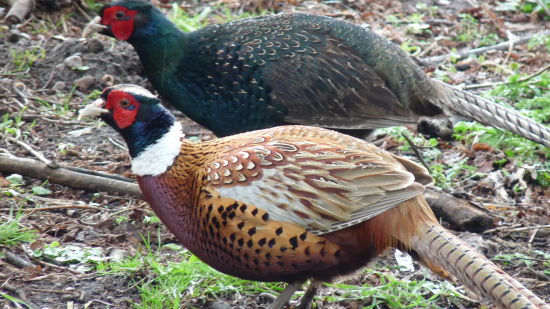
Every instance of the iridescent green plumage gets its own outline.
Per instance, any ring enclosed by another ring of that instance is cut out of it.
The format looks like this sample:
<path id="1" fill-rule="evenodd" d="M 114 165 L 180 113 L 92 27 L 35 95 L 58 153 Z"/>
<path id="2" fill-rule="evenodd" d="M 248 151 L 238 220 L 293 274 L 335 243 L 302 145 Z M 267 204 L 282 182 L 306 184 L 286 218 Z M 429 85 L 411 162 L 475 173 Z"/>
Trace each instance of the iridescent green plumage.
<path id="1" fill-rule="evenodd" d="M 104 10 L 131 9 L 137 14 L 122 21 L 134 28 L 128 40 L 135 48 L 154 87 L 166 100 L 194 120 L 221 136 L 284 124 L 299 124 L 319 126 L 362 135 L 365 131 L 376 128 L 417 123 L 421 116 L 441 116 L 448 110 L 490 125 L 505 129 L 550 146 L 550 130 L 510 110 L 468 93 L 457 91 L 450 86 L 428 78 L 407 54 L 387 40 L 368 29 L 331 18 L 304 14 L 285 14 L 245 19 L 223 24 L 209 26 L 190 33 L 183 33 L 157 9 L 139 0 L 113 2 L 102 11 L 102 23 L 108 26 L 112 35 L 117 36 L 117 30 L 112 25 L 113 21 L 105 18 Z"/>

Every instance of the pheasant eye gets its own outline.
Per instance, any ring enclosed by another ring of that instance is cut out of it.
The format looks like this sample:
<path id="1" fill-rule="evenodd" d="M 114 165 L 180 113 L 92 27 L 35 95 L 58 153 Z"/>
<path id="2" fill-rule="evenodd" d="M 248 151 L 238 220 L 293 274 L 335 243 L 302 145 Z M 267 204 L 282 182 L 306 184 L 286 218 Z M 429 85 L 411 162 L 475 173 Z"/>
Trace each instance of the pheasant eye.
<path id="1" fill-rule="evenodd" d="M 121 100 L 119 104 L 121 107 L 126 108 L 130 106 L 130 103 L 128 99 L 125 98 L 121 99 Z"/>
<path id="2" fill-rule="evenodd" d="M 117 11 L 115 14 L 115 18 L 118 19 L 123 19 L 125 17 L 125 13 L 122 11 Z"/>

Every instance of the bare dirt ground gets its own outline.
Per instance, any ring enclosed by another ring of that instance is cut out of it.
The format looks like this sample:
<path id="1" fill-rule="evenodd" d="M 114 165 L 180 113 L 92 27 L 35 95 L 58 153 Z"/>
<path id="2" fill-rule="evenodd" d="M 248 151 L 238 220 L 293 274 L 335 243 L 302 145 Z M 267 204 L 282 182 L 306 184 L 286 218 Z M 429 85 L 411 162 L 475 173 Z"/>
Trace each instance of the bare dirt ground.
<path id="1" fill-rule="evenodd" d="M 89 101 L 90 94 L 114 83 L 134 83 L 150 88 L 131 46 L 98 35 L 87 39 L 80 38 L 82 29 L 88 21 L 75 3 L 61 9 L 49 10 L 39 6 L 23 24 L 15 26 L 2 25 L 0 29 L 0 118 L 16 120 L 20 136 L 4 132 L 0 139 L 0 151 L 18 157 L 38 159 L 15 140 L 20 140 L 59 165 L 77 167 L 130 177 L 128 156 L 119 137 L 110 129 L 97 123 L 76 122 L 76 111 Z M 0 261 L 0 291 L 23 300 L 33 308 L 126 308 L 139 301 L 139 294 L 132 278 L 76 270 L 33 257 L 31 252 L 53 242 L 99 248 L 104 256 L 130 256 L 143 248 L 139 233 L 155 235 L 159 225 L 144 222 L 144 218 L 152 213 L 144 202 L 125 196 L 79 190 L 25 177 L 23 189 L 40 186 L 52 191 L 45 197 L 33 196 L 24 189 L 14 196 L 0 195 L 0 223 L 8 218 L 11 209 L 22 209 L 25 215 L 21 224 L 38 232 L 38 240 L 30 244 L 3 248 L 4 255 Z M 418 57 L 424 58 L 448 53 L 453 47 L 459 50 L 477 47 L 481 38 L 466 42 L 457 42 L 448 38 L 463 30 L 464 24 L 459 22 L 459 14 L 468 13 L 477 18 L 479 23 L 503 39 L 512 34 L 520 36 L 541 32 L 550 26 L 534 14 L 493 10 L 496 2 L 444 1 L 421 1 L 430 6 L 436 5 L 440 8 L 431 16 L 425 16 L 422 23 L 430 27 L 430 35 L 411 32 L 412 22 L 388 22 L 387 16 L 392 14 L 402 19 L 419 12 L 418 2 L 402 1 L 247 1 L 243 3 L 227 0 L 184 5 L 191 14 L 202 11 L 204 7 L 222 3 L 234 11 L 269 9 L 279 11 L 299 11 L 342 18 L 354 23 L 368 23 L 373 29 L 400 44 L 411 39 L 424 48 Z M 525 253 L 531 248 L 550 254 L 550 230 L 533 228 L 550 224 L 550 190 L 526 181 L 527 190 L 515 193 L 512 182 L 504 180 L 501 188 L 464 178 L 451 192 L 486 205 L 499 228 L 481 235 L 482 239 L 471 237 L 490 258 L 500 254 Z M 509 61 L 518 62 L 526 75 L 535 72 L 550 62 L 550 57 L 544 48 L 529 50 L 523 43 L 508 50 L 485 53 L 486 63 L 467 61 L 458 64 L 460 69 L 448 74 L 454 84 L 472 84 L 505 80 L 508 72 L 497 69 Z M 550 303 L 550 283 L 544 259 L 531 258 L 529 264 L 495 262 L 537 294 Z M 487 158 L 501 155 L 497 150 L 477 151 L 459 142 L 445 142 L 449 156 L 458 153 L 488 172 L 496 170 Z M 188 136 L 212 138 L 208 131 L 197 126 L 179 114 Z M 227 302 L 232 306 L 252 308 L 266 306 L 253 295 L 245 295 L 238 302 Z M 480 303 L 464 301 L 451 303 L 442 300 L 440 306 L 446 308 L 484 308 Z M 359 308 L 369 301 L 346 301 L 323 308 Z M 182 307 L 206 307 L 215 300 L 206 296 L 202 301 L 190 301 Z M 34 61 L 31 66 L 19 65 L 16 54 L 25 54 Z M 5 308 L 25 307 L 0 296 L 0 307 Z M 388 137 L 379 143 L 391 151 L 396 149 L 397 143 Z M 176 240 L 162 228 L 161 243 L 170 243 Z M 24 268 L 18 268 L 8 255 L 28 261 Z M 0 174 L 0 189 L 8 190 L 7 174 Z M 509 163 L 505 168 L 512 175 L 523 167 Z M 115 220 L 122 212 L 132 220 L 121 222 Z M 351 284 L 361 284 L 366 278 L 354 278 L 347 281 Z M 52 206 L 68 206 L 49 210 L 29 211 Z M 436 66 L 425 66 L 426 72 L 435 72 Z M 396 272 L 396 276 L 409 278 L 413 275 Z M 75 54 L 83 61 L 74 66 Z M 335 292 L 328 288 L 322 294 Z M 69 208 L 76 205 L 90 208 Z"/>

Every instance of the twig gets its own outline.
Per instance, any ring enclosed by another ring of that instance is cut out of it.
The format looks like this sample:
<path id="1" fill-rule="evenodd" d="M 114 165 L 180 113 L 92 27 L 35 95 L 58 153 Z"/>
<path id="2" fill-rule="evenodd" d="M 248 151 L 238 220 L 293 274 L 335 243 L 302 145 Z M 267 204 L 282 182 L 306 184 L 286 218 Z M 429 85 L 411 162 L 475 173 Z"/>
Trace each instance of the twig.
<path id="1" fill-rule="evenodd" d="M 81 6 L 81 1 L 73 1 L 73 3 L 77 10 L 89 21 L 93 20 L 92 19 Z"/>
<path id="2" fill-rule="evenodd" d="M 507 64 L 510 57 L 513 51 L 515 41 L 518 40 L 515 38 L 517 38 L 511 31 L 507 30 L 506 29 L 506 34 L 508 39 L 510 43 L 508 47 L 508 51 L 504 59 L 502 64 L 505 65 Z"/>
<path id="3" fill-rule="evenodd" d="M 76 294 L 79 292 L 74 291 L 62 290 L 46 289 L 38 288 L 27 288 L 28 291 L 44 292 L 49 293 L 69 294 Z"/>
<path id="4" fill-rule="evenodd" d="M 93 302 L 97 302 L 101 304 L 105 305 L 109 307 L 115 307 L 117 306 L 111 303 L 109 303 L 105 301 L 97 299 L 94 299 L 89 302 L 85 304 L 88 305 L 89 305 L 93 303 Z"/>
<path id="5" fill-rule="evenodd" d="M 30 159 L 18 158 L 0 155 L 0 172 L 5 173 L 18 173 L 30 177 L 40 179 L 47 179 L 51 182 L 73 188 L 91 191 L 102 191 L 121 194 L 127 194 L 137 198 L 141 198 L 141 192 L 137 184 L 129 182 L 71 171 L 63 167 L 55 168 L 51 168 L 41 162 Z"/>
<path id="6" fill-rule="evenodd" d="M 8 251 L 4 251 L 5 256 L 5 260 L 9 263 L 19 268 L 25 268 L 33 266 L 33 264 L 27 260 L 15 254 Z"/>
<path id="7" fill-rule="evenodd" d="M 0 297 L 2 297 L 6 298 L 11 301 L 19 308 L 21 307 L 20 304 L 25 305 L 28 309 L 39 308 L 35 304 L 28 300 L 26 296 L 25 291 L 23 288 L 16 287 L 8 283 L 8 278 L 1 286 L 0 284 L 0 288 L 13 293 L 19 298 L 10 297 L 12 298 L 7 298 L 4 293 L 0 292 Z"/>
<path id="8" fill-rule="evenodd" d="M 407 141 L 411 147 L 417 158 L 424 167 L 430 172 L 431 172 L 431 170 L 430 168 L 423 158 L 422 155 L 415 144 L 413 142 L 406 134 L 402 134 L 402 135 Z"/>
<path id="9" fill-rule="evenodd" d="M 39 211 L 59 210 L 60 209 L 81 209 L 96 210 L 100 211 L 103 210 L 102 208 L 93 206 L 77 205 L 66 205 L 62 206 L 53 206 L 36 208 L 32 208 L 28 209 L 29 208 L 20 209 L 20 211 L 30 212 L 26 215 L 28 215 L 34 212 Z M 0 209 L 0 210 L 5 211 L 12 211 L 12 209 Z"/>
<path id="10" fill-rule="evenodd" d="M 535 270 L 530 267 L 525 267 L 522 272 L 534 275 L 537 279 L 546 281 L 550 281 L 550 276 L 548 276 L 541 271 L 539 271 Z"/>
<path id="11" fill-rule="evenodd" d="M 84 169 L 85 168 L 72 167 L 66 166 L 68 167 L 63 167 L 65 168 L 72 171 L 85 174 L 103 177 L 122 181 L 130 183 L 134 183 L 134 181 L 133 180 L 122 176 L 109 174 L 92 170 Z"/>
<path id="12" fill-rule="evenodd" d="M 51 71 L 48 79 L 44 85 L 39 89 L 47 89 L 52 81 L 58 69 L 55 66 Z"/>
<path id="13" fill-rule="evenodd" d="M 68 29 L 65 18 L 65 15 L 62 14 L 60 17 L 61 23 L 63 29 L 63 33 L 68 33 Z"/>
<path id="14" fill-rule="evenodd" d="M 57 168 L 59 166 L 54 162 L 53 162 L 45 157 L 42 153 L 39 152 L 34 150 L 31 146 L 19 140 L 9 137 L 7 137 L 8 140 L 17 144 L 24 148 L 24 149 L 28 151 L 37 158 L 44 163 L 49 167 L 53 168 Z"/>
<path id="15" fill-rule="evenodd" d="M 530 248 L 531 246 L 531 245 L 536 235 L 540 229 L 540 227 L 537 227 L 537 228 L 533 230 L 530 234 L 528 241 L 528 244 Z"/>
<path id="16" fill-rule="evenodd" d="M 550 10 L 546 4 L 545 5 L 544 1 L 540 0 L 536 0 L 539 5 L 543 8 L 546 14 L 546 15 L 550 15 Z"/>
<path id="17" fill-rule="evenodd" d="M 33 258 L 34 261 L 39 264 L 56 269 L 69 272 L 76 275 L 84 275 L 84 273 L 82 272 L 77 271 L 67 267 L 57 265 L 43 261 L 39 260 L 40 259 Z"/>
<path id="18" fill-rule="evenodd" d="M 491 87 L 499 85 L 503 85 L 510 84 L 510 81 L 501 82 L 487 83 L 481 84 L 467 85 L 463 87 L 461 87 L 465 90 L 470 89 L 474 89 Z M 516 82 L 520 83 L 528 81 L 540 75 L 546 71 L 550 69 L 550 63 L 540 70 L 532 74 L 517 80 Z"/>
<path id="19" fill-rule="evenodd" d="M 452 56 L 462 59 L 467 57 L 470 55 L 477 55 L 482 54 L 488 51 L 495 50 L 507 50 L 512 42 L 509 41 L 501 43 L 492 46 L 488 46 L 479 48 L 460 51 L 460 52 L 420 59 L 418 60 L 427 65 L 434 65 L 445 61 Z M 513 44 L 518 45 L 523 44 L 527 42 L 532 38 L 537 35 L 546 35 L 550 34 L 550 31 L 543 31 L 542 33 L 538 33 L 525 36 L 520 38 L 513 42 Z"/>
<path id="20" fill-rule="evenodd" d="M 119 148 L 123 150 L 127 150 L 127 148 L 121 143 L 110 137 L 108 137 L 108 140 L 114 145 Z"/>
<path id="21" fill-rule="evenodd" d="M 485 234 L 504 230 L 508 232 L 517 232 L 529 230 L 538 229 L 547 230 L 545 229 L 550 229 L 550 224 L 548 225 L 542 225 L 523 227 L 515 227 L 517 228 L 509 227 L 499 227 L 492 229 L 487 230 L 482 233 L 486 233 Z M 517 224 L 516 226 L 520 225 L 521 224 Z"/>
<path id="22" fill-rule="evenodd" d="M 24 101 L 24 106 L 29 106 L 30 103 L 29 102 L 27 96 L 23 91 L 27 90 L 26 89 L 26 86 L 22 83 L 21 82 L 17 82 L 13 84 L 13 88 L 17 93 Z M 22 87 L 23 89 L 24 90 L 20 90 L 19 87 Z"/>

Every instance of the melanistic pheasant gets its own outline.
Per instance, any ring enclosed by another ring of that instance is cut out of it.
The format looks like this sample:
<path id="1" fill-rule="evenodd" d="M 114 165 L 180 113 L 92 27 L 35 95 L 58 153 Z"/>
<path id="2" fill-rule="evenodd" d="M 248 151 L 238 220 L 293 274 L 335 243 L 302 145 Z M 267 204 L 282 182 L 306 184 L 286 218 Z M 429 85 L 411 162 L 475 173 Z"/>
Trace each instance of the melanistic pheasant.
<path id="1" fill-rule="evenodd" d="M 367 29 L 331 18 L 302 14 L 285 14 L 245 19 L 223 24 L 208 26 L 194 32 L 184 33 L 146 0 L 120 0 L 105 6 L 101 11 L 101 24 L 106 26 L 103 32 L 132 44 L 140 58 L 147 76 L 161 96 L 193 120 L 211 130 L 219 137 L 284 124 L 311 125 L 334 129 L 356 136 L 363 136 L 371 129 L 399 125 L 415 124 L 421 116 L 444 116 L 447 110 L 489 125 L 505 129 L 550 147 L 550 130 L 514 111 L 477 96 L 429 78 L 412 60 L 408 55 L 386 39 Z"/>
<path id="2" fill-rule="evenodd" d="M 391 246 L 411 252 L 432 270 L 447 277 L 454 276 L 463 284 L 490 299 L 500 308 L 550 308 L 540 299 L 480 254 L 440 226 L 422 195 L 425 186 L 432 180 L 424 168 L 404 158 L 398 157 L 360 139 L 320 128 L 297 126 L 276 127 L 203 142 L 192 142 L 183 138 L 181 126 L 150 92 L 135 85 L 121 85 L 104 89 L 101 98 L 81 111 L 80 117 L 99 116 L 122 135 L 128 146 L 132 162 L 132 170 L 136 175 L 145 199 L 168 229 L 192 252 L 205 262 L 220 271 L 241 278 L 262 281 L 284 281 L 292 283 L 272 307 L 281 308 L 301 282 L 314 278 L 303 304 L 307 304 L 314 295 L 317 284 L 354 271 Z"/>

